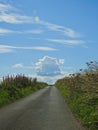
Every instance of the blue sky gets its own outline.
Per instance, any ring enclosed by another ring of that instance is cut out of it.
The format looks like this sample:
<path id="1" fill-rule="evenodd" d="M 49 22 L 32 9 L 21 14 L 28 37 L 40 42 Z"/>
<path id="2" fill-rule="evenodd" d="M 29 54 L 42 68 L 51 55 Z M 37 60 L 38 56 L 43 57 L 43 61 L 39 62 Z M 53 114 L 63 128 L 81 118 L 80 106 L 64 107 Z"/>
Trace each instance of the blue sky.
<path id="1" fill-rule="evenodd" d="M 98 0 L 27 0 L 0 0 L 0 62 L 0 79 L 4 76 L 14 74 L 14 75 L 19 74 L 24 74 L 32 77 L 36 77 L 40 80 L 44 81 L 48 81 L 48 82 L 57 80 L 57 79 L 69 74 L 70 73 L 76 72 L 80 69 L 85 67 L 85 63 L 91 61 L 98 61 L 98 42 L 97 44 L 98 38 Z"/>

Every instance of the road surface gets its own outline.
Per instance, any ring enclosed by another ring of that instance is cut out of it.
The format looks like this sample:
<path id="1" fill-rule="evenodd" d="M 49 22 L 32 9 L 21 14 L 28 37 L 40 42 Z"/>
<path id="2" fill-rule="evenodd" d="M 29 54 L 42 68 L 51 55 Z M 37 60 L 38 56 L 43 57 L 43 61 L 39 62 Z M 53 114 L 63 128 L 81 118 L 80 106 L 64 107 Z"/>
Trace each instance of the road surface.
<path id="1" fill-rule="evenodd" d="M 63 98 L 58 90 L 55 86 L 51 87 L 47 87 L 39 91 L 34 93 L 29 96 L 7 106 L 0 109 L 0 130 L 85 130 L 82 127 L 76 120 L 67 106 Z"/>

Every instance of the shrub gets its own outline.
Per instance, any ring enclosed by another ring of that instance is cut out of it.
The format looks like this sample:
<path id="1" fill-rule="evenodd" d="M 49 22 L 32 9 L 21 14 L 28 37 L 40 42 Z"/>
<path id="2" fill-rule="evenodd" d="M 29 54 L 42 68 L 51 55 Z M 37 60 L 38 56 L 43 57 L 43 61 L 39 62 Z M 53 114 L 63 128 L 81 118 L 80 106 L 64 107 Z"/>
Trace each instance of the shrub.
<path id="1" fill-rule="evenodd" d="M 69 76 L 64 78 L 57 81 L 55 85 L 59 88 L 66 100 L 68 104 L 74 113 L 76 113 L 81 120 L 82 123 L 91 130 L 98 130 L 98 63 L 96 62 L 91 62 L 93 61 L 85 63 L 87 64 L 87 68 L 83 70 L 81 68 L 79 73 L 71 74 Z"/>
<path id="2" fill-rule="evenodd" d="M 37 79 L 36 78 L 32 79 L 23 75 L 18 75 L 14 76 L 11 76 L 3 77 L 3 80 L 1 84 L 0 85 L 0 106 L 2 106 L 6 104 L 14 101 L 20 98 L 30 94 L 31 93 L 37 90 L 45 87 L 46 85 L 47 87 L 47 84 L 42 82 L 37 82 Z"/>

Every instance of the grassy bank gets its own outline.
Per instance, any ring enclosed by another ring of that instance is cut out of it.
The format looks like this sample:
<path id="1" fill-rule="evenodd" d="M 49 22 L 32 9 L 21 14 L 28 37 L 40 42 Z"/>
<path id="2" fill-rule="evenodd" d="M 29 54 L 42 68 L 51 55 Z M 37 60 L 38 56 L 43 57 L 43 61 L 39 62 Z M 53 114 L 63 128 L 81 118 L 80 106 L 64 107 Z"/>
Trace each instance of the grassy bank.
<path id="1" fill-rule="evenodd" d="M 18 75 L 16 76 L 10 76 L 10 77 L 8 76 L 4 78 L 3 79 L 3 80 L 0 85 L 0 107 L 1 107 L 16 100 L 28 95 L 36 91 L 45 87 L 46 85 L 47 87 L 47 84 L 42 82 L 37 82 L 37 79 L 36 78 L 32 80 L 32 79 L 27 77 L 23 75 Z"/>
<path id="2" fill-rule="evenodd" d="M 87 63 L 87 69 L 83 70 L 81 69 L 79 73 L 72 74 L 68 77 L 66 77 L 62 79 L 57 81 L 56 84 L 56 85 L 59 89 L 63 95 L 68 104 L 71 109 L 80 119 L 81 123 L 90 130 L 98 130 L 98 63 L 96 62 L 89 62 L 91 63 Z"/>

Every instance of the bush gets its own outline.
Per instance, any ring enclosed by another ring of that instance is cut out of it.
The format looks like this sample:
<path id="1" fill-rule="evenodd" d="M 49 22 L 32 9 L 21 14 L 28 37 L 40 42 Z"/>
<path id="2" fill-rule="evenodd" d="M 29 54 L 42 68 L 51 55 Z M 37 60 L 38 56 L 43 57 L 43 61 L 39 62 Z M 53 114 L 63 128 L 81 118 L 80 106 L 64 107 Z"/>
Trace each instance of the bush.
<path id="1" fill-rule="evenodd" d="M 57 86 L 65 98 L 68 104 L 74 113 L 76 113 L 81 120 L 82 124 L 89 128 L 91 130 L 98 130 L 98 63 L 96 62 L 88 62 L 87 65 L 87 69 L 80 69 L 80 71 L 79 73 L 71 74 L 69 76 L 57 81 L 55 85 Z"/>
<path id="2" fill-rule="evenodd" d="M 3 81 L 0 85 L 0 106 L 2 106 L 9 103 L 14 101 L 20 98 L 28 95 L 35 91 L 36 91 L 45 87 L 46 85 L 47 87 L 47 84 L 42 82 L 37 82 L 37 80 L 35 77 L 32 81 L 32 79 L 27 77 L 23 75 L 17 75 L 15 76 L 11 76 L 3 77 Z"/>
<path id="3" fill-rule="evenodd" d="M 10 102 L 9 97 L 9 95 L 7 91 L 1 90 L 0 91 L 0 107 L 4 105 L 5 105 L 5 104 Z"/>

